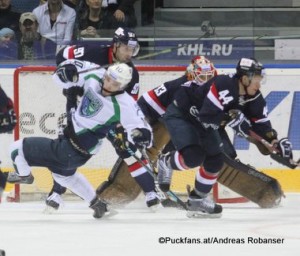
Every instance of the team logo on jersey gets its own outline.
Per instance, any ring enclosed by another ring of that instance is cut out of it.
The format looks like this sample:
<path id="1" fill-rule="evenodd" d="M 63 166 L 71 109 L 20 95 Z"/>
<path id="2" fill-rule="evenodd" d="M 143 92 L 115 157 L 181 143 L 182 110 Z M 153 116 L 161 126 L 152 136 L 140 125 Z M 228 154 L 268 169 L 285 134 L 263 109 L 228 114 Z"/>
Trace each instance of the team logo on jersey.
<path id="1" fill-rule="evenodd" d="M 200 122 L 201 122 L 200 118 L 199 117 L 199 111 L 196 106 L 191 106 L 189 111 L 192 116 L 195 117 L 196 120 Z"/>
<path id="2" fill-rule="evenodd" d="M 82 104 L 81 106 L 80 113 L 82 116 L 91 117 L 95 116 L 103 107 L 103 102 L 89 89 L 84 96 L 82 100 Z"/>

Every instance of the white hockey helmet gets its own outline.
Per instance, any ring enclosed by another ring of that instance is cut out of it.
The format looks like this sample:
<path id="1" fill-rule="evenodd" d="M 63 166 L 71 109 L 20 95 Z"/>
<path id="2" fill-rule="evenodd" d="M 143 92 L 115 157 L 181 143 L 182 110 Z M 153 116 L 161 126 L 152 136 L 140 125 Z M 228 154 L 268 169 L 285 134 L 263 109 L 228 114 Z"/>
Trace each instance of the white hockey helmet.
<path id="1" fill-rule="evenodd" d="M 206 82 L 216 75 L 217 75 L 217 72 L 212 62 L 203 56 L 195 56 L 192 60 L 186 71 L 188 79 L 191 80 L 195 80 L 202 84 Z"/>
<path id="2" fill-rule="evenodd" d="M 114 80 L 119 83 L 120 83 L 120 90 L 125 90 L 129 82 L 131 81 L 132 77 L 132 68 L 127 65 L 128 64 L 122 63 L 116 63 L 112 65 L 107 69 L 106 74 L 107 75 Z"/>

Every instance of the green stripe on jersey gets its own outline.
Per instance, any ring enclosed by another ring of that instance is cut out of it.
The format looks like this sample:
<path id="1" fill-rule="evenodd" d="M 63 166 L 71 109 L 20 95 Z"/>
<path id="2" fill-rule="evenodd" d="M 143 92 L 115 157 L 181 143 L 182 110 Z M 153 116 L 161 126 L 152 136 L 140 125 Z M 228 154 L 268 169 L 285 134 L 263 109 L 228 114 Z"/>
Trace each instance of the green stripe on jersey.
<path id="1" fill-rule="evenodd" d="M 98 81 L 100 83 L 102 83 L 102 79 L 98 76 L 95 74 L 89 74 L 85 76 L 84 75 L 84 79 L 85 81 L 89 79 L 94 79 Z"/>

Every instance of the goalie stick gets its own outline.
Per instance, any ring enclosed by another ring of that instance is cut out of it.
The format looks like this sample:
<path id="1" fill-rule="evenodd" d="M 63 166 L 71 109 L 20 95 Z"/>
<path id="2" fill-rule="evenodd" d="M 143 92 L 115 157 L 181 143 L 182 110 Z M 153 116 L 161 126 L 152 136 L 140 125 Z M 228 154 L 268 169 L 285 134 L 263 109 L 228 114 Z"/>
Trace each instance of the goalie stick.
<path id="1" fill-rule="evenodd" d="M 292 169 L 294 169 L 300 165 L 300 159 L 297 161 L 296 161 L 292 159 L 288 159 L 284 158 L 278 154 L 279 152 L 279 150 L 273 145 L 264 139 L 256 133 L 254 131 L 250 130 L 249 132 L 250 136 L 251 137 L 260 142 L 267 148 L 270 153 L 272 159 Z"/>
<path id="2" fill-rule="evenodd" d="M 153 170 L 142 161 L 129 147 L 126 147 L 126 151 L 133 157 L 134 157 L 136 161 L 142 165 L 146 170 L 154 179 L 155 184 L 155 188 L 160 197 L 160 199 L 165 199 L 169 198 L 172 201 L 179 205 L 179 206 L 185 210 L 187 210 L 187 208 L 186 203 L 181 200 L 175 193 L 170 190 L 167 192 L 163 192 L 159 187 L 156 176 Z M 110 130 L 109 132 L 113 137 L 117 137 L 116 133 L 114 131 Z M 143 152 L 141 152 L 142 154 L 149 163 L 150 166 L 151 162 L 149 160 L 147 155 L 145 156 Z"/>

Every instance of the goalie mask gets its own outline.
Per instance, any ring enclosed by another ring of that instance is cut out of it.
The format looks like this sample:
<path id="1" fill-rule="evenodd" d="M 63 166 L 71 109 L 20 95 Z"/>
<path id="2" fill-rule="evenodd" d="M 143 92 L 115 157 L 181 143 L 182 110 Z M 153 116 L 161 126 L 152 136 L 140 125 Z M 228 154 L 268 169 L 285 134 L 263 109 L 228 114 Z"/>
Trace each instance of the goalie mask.
<path id="1" fill-rule="evenodd" d="M 196 80 L 198 83 L 203 84 L 209 80 L 216 75 L 217 75 L 217 72 L 212 62 L 203 56 L 197 56 L 192 59 L 191 63 L 187 68 L 186 73 L 189 81 L 190 80 Z"/>
<path id="2" fill-rule="evenodd" d="M 117 90 L 111 91 L 106 88 L 105 89 L 103 84 L 102 90 L 112 93 L 113 95 L 121 93 L 125 90 L 129 82 L 131 81 L 132 77 L 132 68 L 127 65 L 128 64 L 121 63 L 117 63 L 113 65 L 112 65 L 108 68 L 106 72 L 105 77 L 114 81 L 118 83 L 116 84 L 119 86 Z"/>
<path id="3" fill-rule="evenodd" d="M 124 28 L 120 27 L 115 31 L 113 39 L 113 43 L 117 45 L 118 48 L 120 45 L 121 44 L 127 45 L 129 47 L 133 49 L 133 53 L 132 56 L 137 56 L 138 53 L 140 48 L 136 34 L 131 30 L 127 28 Z"/>

